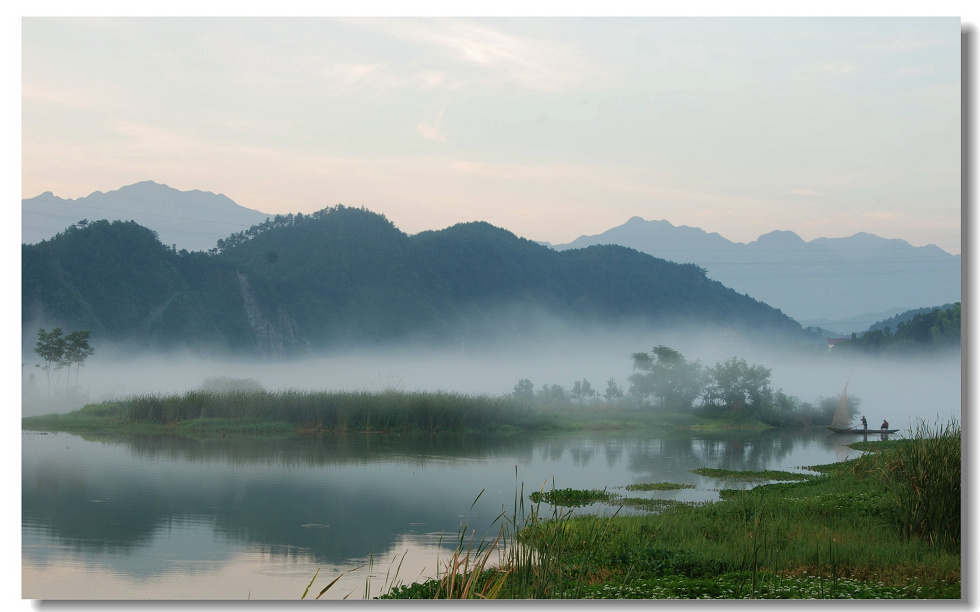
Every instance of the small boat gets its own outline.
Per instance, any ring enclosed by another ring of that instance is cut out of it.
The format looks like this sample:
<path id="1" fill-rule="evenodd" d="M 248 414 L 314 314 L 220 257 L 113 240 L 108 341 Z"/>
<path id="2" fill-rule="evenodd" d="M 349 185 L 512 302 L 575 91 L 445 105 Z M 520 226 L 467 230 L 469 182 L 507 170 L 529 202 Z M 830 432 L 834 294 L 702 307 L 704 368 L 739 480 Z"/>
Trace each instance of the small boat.
<path id="1" fill-rule="evenodd" d="M 839 399 L 838 404 L 832 423 L 828 427 L 833 433 L 868 434 L 888 434 L 897 432 L 899 429 L 868 429 L 850 426 L 851 417 L 847 401 L 846 391 L 849 379 Z"/>

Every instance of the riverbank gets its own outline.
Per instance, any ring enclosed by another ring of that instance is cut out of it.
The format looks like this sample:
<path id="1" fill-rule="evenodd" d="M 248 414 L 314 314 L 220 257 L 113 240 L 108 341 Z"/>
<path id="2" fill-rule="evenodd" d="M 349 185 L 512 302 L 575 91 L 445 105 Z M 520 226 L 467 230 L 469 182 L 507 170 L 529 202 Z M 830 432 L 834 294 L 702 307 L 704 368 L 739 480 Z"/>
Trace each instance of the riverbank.
<path id="1" fill-rule="evenodd" d="M 510 396 L 475 396 L 444 392 L 365 392 L 235 391 L 229 392 L 193 391 L 181 394 L 157 395 L 148 394 L 87 405 L 77 411 L 22 418 L 22 429 L 35 431 L 102 432 L 145 434 L 224 435 L 279 435 L 293 433 L 503 433 L 520 431 L 621 430 L 641 429 L 719 431 L 729 429 L 765 429 L 767 425 L 751 420 L 738 421 L 700 418 L 690 414 L 665 413 L 648 409 L 611 408 L 597 403 L 550 410 L 535 408 Z"/>
<path id="2" fill-rule="evenodd" d="M 806 599 L 960 599 L 960 431 L 958 426 L 919 431 L 912 439 L 885 444 L 861 443 L 870 452 L 852 461 L 811 468 L 816 474 L 791 482 L 774 482 L 749 489 L 721 489 L 721 501 L 705 504 L 666 504 L 652 514 L 606 517 L 573 515 L 568 509 L 557 505 L 548 520 L 541 520 L 541 503 L 525 508 L 523 499 L 502 531 L 507 547 L 502 563 L 487 570 L 486 561 L 499 540 L 475 546 L 462 540 L 450 570 L 437 579 L 393 588 L 385 598 L 430 598 L 492 596 L 508 598 L 711 599 L 775 598 Z M 720 487 L 755 478 L 780 479 L 780 474 L 716 473 Z M 597 498 L 597 493 L 561 491 L 563 499 Z"/>

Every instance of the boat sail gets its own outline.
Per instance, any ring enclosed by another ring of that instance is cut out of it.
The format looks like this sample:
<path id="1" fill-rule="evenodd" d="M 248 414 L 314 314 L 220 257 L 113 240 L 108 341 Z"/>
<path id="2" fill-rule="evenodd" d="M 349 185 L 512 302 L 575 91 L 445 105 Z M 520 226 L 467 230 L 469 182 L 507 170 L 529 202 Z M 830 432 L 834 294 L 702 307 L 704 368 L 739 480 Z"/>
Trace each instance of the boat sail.
<path id="1" fill-rule="evenodd" d="M 838 401 L 838 404 L 831 425 L 827 427 L 832 431 L 839 433 L 853 431 L 851 424 L 851 417 L 849 407 L 847 401 L 847 387 L 849 383 L 849 378 L 846 384 L 843 391 Z"/>
<path id="2" fill-rule="evenodd" d="M 849 378 L 839 399 L 832 423 L 828 428 L 835 433 L 851 433 L 866 434 L 871 433 L 884 434 L 895 433 L 899 429 L 878 429 L 856 428 L 851 426 L 851 417 L 847 399 L 847 388 L 850 378 Z"/>

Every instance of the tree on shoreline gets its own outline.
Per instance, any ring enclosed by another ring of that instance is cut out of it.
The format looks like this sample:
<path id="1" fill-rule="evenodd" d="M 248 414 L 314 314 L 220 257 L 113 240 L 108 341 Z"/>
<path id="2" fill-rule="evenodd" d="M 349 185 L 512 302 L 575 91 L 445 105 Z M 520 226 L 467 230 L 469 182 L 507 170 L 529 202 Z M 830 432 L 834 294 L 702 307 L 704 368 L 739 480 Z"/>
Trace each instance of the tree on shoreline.
<path id="1" fill-rule="evenodd" d="M 661 407 L 666 410 L 690 410 L 696 398 L 700 396 L 704 387 L 703 370 L 700 361 L 688 362 L 679 351 L 663 345 L 658 345 L 649 353 L 632 353 L 633 369 L 638 371 L 628 378 L 631 384 L 631 394 L 641 398 L 652 396 L 658 400 Z"/>
<path id="2" fill-rule="evenodd" d="M 49 395 L 52 374 L 64 368 L 68 368 L 68 375 L 66 379 L 66 388 L 70 381 L 70 372 L 72 364 L 76 366 L 76 387 L 78 383 L 78 373 L 85 360 L 94 353 L 94 349 L 89 345 L 90 331 L 86 330 L 74 331 L 65 336 L 62 329 L 58 327 L 48 331 L 43 328 L 38 329 L 38 339 L 34 349 L 44 362 L 42 369 L 46 372 Z"/>
<path id="3" fill-rule="evenodd" d="M 63 359 L 65 350 L 66 341 L 63 335 L 63 330 L 60 327 L 52 329 L 50 332 L 41 327 L 37 332 L 38 338 L 34 351 L 43 360 L 44 364 L 42 368 L 46 374 L 48 390 L 48 394 L 50 394 L 50 389 L 51 377 L 54 372 L 64 367 Z"/>
<path id="4" fill-rule="evenodd" d="M 68 380 L 66 384 L 70 381 L 70 373 L 71 365 L 75 364 L 76 370 L 76 387 L 78 384 L 78 379 L 80 368 L 86 359 L 94 353 L 94 349 L 89 345 L 90 331 L 86 330 L 72 331 L 66 338 L 66 343 L 64 355 L 64 359 L 68 368 Z"/>
<path id="5" fill-rule="evenodd" d="M 755 412 L 771 407 L 773 400 L 773 391 L 770 386 L 771 369 L 758 365 L 749 366 L 745 359 L 733 357 L 726 361 L 718 364 L 708 370 L 710 382 L 704 390 L 704 403 L 709 406 L 722 407 L 734 412 L 746 409 Z"/>

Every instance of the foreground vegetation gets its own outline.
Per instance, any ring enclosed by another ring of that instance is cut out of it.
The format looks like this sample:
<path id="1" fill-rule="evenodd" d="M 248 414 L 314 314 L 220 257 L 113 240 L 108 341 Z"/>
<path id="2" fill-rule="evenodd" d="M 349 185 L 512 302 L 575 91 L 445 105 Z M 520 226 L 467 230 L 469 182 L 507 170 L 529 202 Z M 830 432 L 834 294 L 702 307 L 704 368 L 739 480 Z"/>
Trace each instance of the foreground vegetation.
<path id="1" fill-rule="evenodd" d="M 721 501 L 705 504 L 667 504 L 655 514 L 574 517 L 562 503 L 595 502 L 609 496 L 599 491 L 537 493 L 534 498 L 547 498 L 556 504 L 550 518 L 542 520 L 540 503 L 525 508 L 523 490 L 510 517 L 501 516 L 501 534 L 477 543 L 462 534 L 456 551 L 437 578 L 425 582 L 392 587 L 382 598 L 675 598 L 684 599 L 797 598 L 862 599 L 867 598 L 960 599 L 960 427 L 952 425 L 932 429 L 922 426 L 915 437 L 844 463 L 812 468 L 817 474 L 800 481 L 771 483 L 746 490 L 722 490 Z M 491 553 L 498 554 L 498 564 L 491 565 Z"/>

